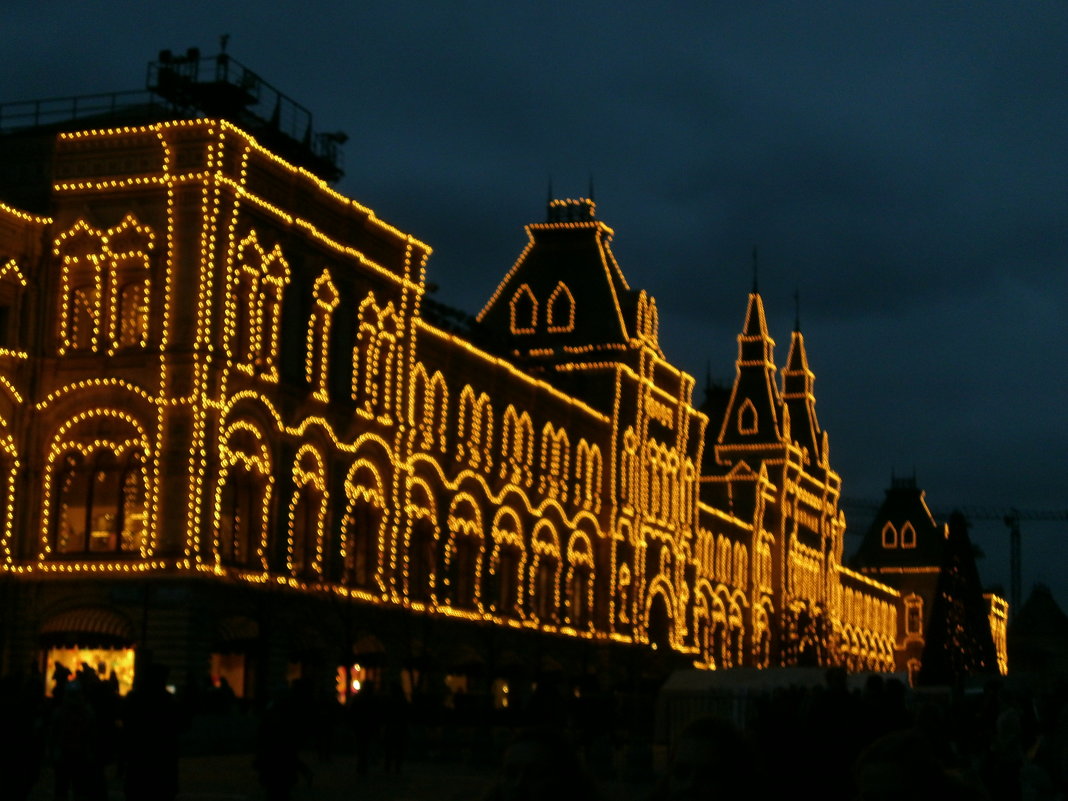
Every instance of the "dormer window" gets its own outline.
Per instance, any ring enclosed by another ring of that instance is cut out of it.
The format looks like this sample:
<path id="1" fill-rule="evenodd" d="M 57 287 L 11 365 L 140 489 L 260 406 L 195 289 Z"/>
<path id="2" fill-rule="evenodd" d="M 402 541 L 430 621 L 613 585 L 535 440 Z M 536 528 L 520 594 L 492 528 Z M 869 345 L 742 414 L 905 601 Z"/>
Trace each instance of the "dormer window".
<path id="1" fill-rule="evenodd" d="M 898 534 L 896 529 L 891 522 L 887 522 L 882 529 L 882 546 L 885 548 L 898 548 Z"/>
<path id="2" fill-rule="evenodd" d="M 902 548 L 915 548 L 917 543 L 916 532 L 910 521 L 906 522 L 902 528 L 900 534 L 900 544 Z"/>
<path id="3" fill-rule="evenodd" d="M 758 432 L 759 423 L 757 410 L 750 399 L 746 399 L 737 414 L 737 425 L 739 433 L 743 435 L 752 435 Z"/>
<path id="4" fill-rule="evenodd" d="M 549 298 L 546 321 L 548 332 L 553 333 L 566 333 L 574 330 L 575 322 L 575 303 L 574 298 L 566 284 L 561 281 L 556 286 Z"/>
<path id="5" fill-rule="evenodd" d="M 510 329 L 512 334 L 530 334 L 535 332 L 537 324 L 537 301 L 529 285 L 523 284 L 517 289 L 510 302 Z"/>

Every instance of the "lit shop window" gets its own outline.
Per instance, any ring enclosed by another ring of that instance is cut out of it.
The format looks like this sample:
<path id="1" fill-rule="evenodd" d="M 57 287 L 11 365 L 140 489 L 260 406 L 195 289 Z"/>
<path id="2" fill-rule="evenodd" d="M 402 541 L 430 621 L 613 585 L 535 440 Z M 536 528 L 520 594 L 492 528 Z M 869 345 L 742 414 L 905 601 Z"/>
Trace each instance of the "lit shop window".
<path id="1" fill-rule="evenodd" d="M 124 695 L 132 689 L 134 677 L 134 649 L 129 647 L 83 647 L 75 645 L 49 648 L 45 655 L 46 696 L 53 697 L 57 677 L 62 677 L 63 681 L 70 682 L 76 680 L 78 672 L 86 666 L 92 669 L 100 680 L 107 681 L 114 675 L 117 682 L 119 694 Z"/>
<path id="2" fill-rule="evenodd" d="M 249 672 L 246 653 L 240 652 L 219 652 L 211 654 L 211 677 L 212 685 L 217 689 L 223 689 L 228 688 L 236 698 L 246 698 L 246 692 L 250 689 Z"/>
<path id="3" fill-rule="evenodd" d="M 336 695 L 339 703 L 344 704 L 355 695 L 374 685 L 376 689 L 380 686 L 381 668 L 353 662 L 351 665 L 342 665 L 337 668 L 335 686 Z"/>

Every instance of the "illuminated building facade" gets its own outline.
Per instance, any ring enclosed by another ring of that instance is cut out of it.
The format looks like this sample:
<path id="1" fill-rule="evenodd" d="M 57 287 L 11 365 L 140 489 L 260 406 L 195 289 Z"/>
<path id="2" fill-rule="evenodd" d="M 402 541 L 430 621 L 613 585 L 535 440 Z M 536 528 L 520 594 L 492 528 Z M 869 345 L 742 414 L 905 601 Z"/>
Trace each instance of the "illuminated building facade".
<path id="1" fill-rule="evenodd" d="M 959 675 L 1008 672 L 1007 641 L 1008 603 L 996 594 L 982 592 L 965 518 L 954 514 L 948 523 L 937 523 L 914 477 L 894 477 L 883 501 L 851 563 L 863 574 L 894 587 L 901 595 L 902 612 L 897 623 L 896 670 L 907 672 L 912 682 L 925 680 L 924 669 Z M 943 665 L 944 651 L 952 652 L 953 664 Z M 945 683 L 945 676 L 939 675 L 928 683 Z"/>
<path id="2" fill-rule="evenodd" d="M 211 673 L 245 696 L 297 672 L 398 669 L 412 682 L 431 669 L 453 674 L 481 659 L 482 675 L 550 653 L 591 663 L 605 653 L 657 652 L 703 667 L 845 664 L 850 669 L 892 670 L 901 610 L 900 592 L 844 566 L 840 479 L 831 467 L 826 434 L 818 425 L 804 338 L 795 330 L 784 369 L 776 367 L 760 294 L 749 295 L 735 379 L 723 416 L 712 420 L 693 402 L 694 379 L 667 360 L 658 343 L 658 306 L 647 293 L 630 288 L 611 252 L 611 231 L 588 200 L 552 201 L 546 222 L 527 226 L 528 245 L 486 304 L 469 335 L 447 330 L 424 312 L 426 246 L 267 150 L 231 123 L 201 119 L 59 134 L 51 157 L 47 217 L 0 205 L 0 474 L 7 490 L 2 522 L 4 666 L 9 669 L 45 654 L 52 662 L 91 661 L 128 679 L 135 646 L 148 649 L 182 681 Z"/>

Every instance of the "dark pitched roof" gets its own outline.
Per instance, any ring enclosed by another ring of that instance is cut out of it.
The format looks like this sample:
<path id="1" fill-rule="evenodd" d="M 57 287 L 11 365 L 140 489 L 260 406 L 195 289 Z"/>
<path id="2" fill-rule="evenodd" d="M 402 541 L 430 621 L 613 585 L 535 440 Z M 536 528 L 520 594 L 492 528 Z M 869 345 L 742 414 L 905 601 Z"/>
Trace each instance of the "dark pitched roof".
<path id="1" fill-rule="evenodd" d="M 945 529 L 936 523 L 926 503 L 924 492 L 918 487 L 914 478 L 895 478 L 859 547 L 852 559 L 853 566 L 858 568 L 939 566 L 943 560 L 945 544 Z M 903 547 L 902 537 L 909 525 L 915 533 L 915 546 Z M 897 545 L 884 546 L 883 532 L 889 524 L 893 533 L 886 538 Z"/>
<path id="2" fill-rule="evenodd" d="M 497 333 L 507 344 L 508 349 L 523 352 L 568 348 L 574 353 L 584 348 L 626 345 L 634 335 L 635 312 L 639 293 L 631 290 L 609 247 L 614 231 L 601 221 L 594 219 L 592 201 L 583 200 L 551 202 L 549 221 L 527 225 L 528 244 L 477 317 L 483 326 Z"/>
<path id="3" fill-rule="evenodd" d="M 790 436 L 801 448 L 807 449 L 813 468 L 822 462 L 822 437 L 815 411 L 814 374 L 809 368 L 803 336 L 799 330 L 792 332 L 791 343 L 786 365 L 782 372 L 782 399 L 789 413 L 790 425 Z"/>

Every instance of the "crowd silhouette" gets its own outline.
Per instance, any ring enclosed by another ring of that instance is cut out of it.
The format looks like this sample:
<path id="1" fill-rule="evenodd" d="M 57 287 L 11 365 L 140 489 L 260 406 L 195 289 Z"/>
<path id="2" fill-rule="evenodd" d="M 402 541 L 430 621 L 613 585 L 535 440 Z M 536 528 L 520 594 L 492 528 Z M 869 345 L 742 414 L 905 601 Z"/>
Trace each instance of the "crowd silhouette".
<path id="1" fill-rule="evenodd" d="M 199 717 L 249 720 L 253 734 L 245 744 L 261 787 L 250 787 L 248 798 L 287 801 L 301 785 L 314 787 L 316 768 L 343 752 L 353 757 L 353 790 L 366 775 L 398 776 L 411 762 L 480 764 L 488 778 L 484 801 L 587 799 L 594 801 L 807 798 L 837 800 L 1052 801 L 1068 799 L 1068 684 L 1033 691 L 1001 678 L 977 690 L 913 691 L 895 679 L 871 675 L 862 689 L 849 690 L 844 672 L 830 669 L 822 686 L 782 688 L 749 698 L 733 719 L 699 716 L 676 728 L 669 743 L 653 743 L 654 695 L 601 691 L 593 677 L 576 688 L 557 675 L 542 676 L 526 697 L 506 707 L 494 707 L 489 695 L 404 690 L 400 683 L 368 683 L 344 705 L 304 680 L 280 686 L 258 707 L 236 698 L 223 681 L 173 692 L 163 665 L 143 665 L 131 692 L 120 697 L 117 680 L 83 663 L 74 673 L 61 666 L 48 678 L 34 672 L 0 678 L 0 782 L 3 798 L 24 801 L 49 786 L 55 801 L 99 801 L 120 796 L 132 801 L 175 801 L 179 794 L 179 764 L 190 722 Z"/>

